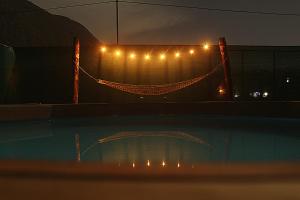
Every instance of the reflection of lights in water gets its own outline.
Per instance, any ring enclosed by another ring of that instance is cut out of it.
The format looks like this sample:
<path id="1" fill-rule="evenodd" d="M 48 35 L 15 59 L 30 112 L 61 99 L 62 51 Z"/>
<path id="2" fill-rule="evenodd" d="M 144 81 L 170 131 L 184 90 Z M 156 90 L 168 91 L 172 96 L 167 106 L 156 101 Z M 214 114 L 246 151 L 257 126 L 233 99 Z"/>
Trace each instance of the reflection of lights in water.
<path id="1" fill-rule="evenodd" d="M 150 167 L 150 162 L 151 161 L 147 160 L 147 166 Z"/>
<path id="2" fill-rule="evenodd" d="M 193 156 L 196 151 L 207 151 L 213 147 L 202 138 L 196 135 L 178 131 L 122 131 L 97 140 L 98 144 L 102 146 L 100 150 L 101 156 L 101 163 L 113 163 L 125 165 L 131 168 L 137 168 L 140 162 L 144 163 L 144 167 L 149 168 L 155 166 L 168 168 L 170 166 L 177 168 L 177 166 L 181 167 L 182 163 L 179 158 L 182 154 L 186 155 L 184 162 L 192 163 L 199 157 Z M 177 144 L 178 141 L 180 145 L 183 145 L 181 149 Z M 169 160 L 166 161 L 166 156 Z"/>
<path id="3" fill-rule="evenodd" d="M 193 136 L 193 135 L 184 132 L 176 131 L 128 131 L 124 132 L 119 132 L 115 134 L 98 140 L 99 143 L 103 143 L 112 142 L 118 140 L 129 138 L 148 137 L 165 137 L 169 138 L 180 139 L 189 141 L 200 144 L 204 144 L 208 146 L 210 146 L 210 144 L 206 143 L 206 141 L 201 138 Z"/>

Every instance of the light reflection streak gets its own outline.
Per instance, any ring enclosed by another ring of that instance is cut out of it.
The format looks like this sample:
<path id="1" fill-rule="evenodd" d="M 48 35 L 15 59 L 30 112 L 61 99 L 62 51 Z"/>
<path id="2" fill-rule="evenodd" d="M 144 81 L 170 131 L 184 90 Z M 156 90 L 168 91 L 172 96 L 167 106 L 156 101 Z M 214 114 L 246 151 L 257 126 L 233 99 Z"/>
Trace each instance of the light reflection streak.
<path id="1" fill-rule="evenodd" d="M 155 131 L 151 132 L 147 131 L 129 131 L 127 132 L 120 132 L 115 134 L 98 140 L 99 143 L 101 144 L 114 141 L 130 138 L 145 137 L 167 137 L 176 139 L 180 139 L 189 141 L 194 142 L 200 144 L 204 144 L 210 147 L 212 146 L 202 139 L 194 136 L 187 133 L 182 132 L 178 131 Z"/>

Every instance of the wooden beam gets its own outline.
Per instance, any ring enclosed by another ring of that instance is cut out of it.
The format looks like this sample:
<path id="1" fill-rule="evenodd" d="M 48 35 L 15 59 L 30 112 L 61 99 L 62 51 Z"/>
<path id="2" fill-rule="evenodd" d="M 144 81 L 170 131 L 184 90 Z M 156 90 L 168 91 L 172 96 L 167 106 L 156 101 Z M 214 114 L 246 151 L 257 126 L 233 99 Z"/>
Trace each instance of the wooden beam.
<path id="1" fill-rule="evenodd" d="M 73 63 L 72 61 L 73 69 L 73 98 L 72 100 L 73 104 L 78 104 L 79 94 L 79 68 L 80 50 L 80 42 L 78 38 L 74 38 L 73 47 Z"/>
<path id="2" fill-rule="evenodd" d="M 230 61 L 228 53 L 226 41 L 224 37 L 223 37 L 219 39 L 219 48 L 220 50 L 222 63 L 224 71 L 224 82 L 226 89 L 226 96 L 227 100 L 233 100 L 232 82 L 231 74 Z"/>

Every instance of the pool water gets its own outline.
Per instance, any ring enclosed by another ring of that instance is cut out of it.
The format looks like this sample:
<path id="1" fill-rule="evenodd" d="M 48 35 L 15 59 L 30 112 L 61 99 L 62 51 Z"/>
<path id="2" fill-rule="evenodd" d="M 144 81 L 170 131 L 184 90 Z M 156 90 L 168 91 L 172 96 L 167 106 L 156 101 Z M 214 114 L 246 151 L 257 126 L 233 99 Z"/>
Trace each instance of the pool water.
<path id="1" fill-rule="evenodd" d="M 82 162 L 98 162 L 108 164 L 145 164 L 158 165 L 164 163 L 168 165 L 199 164 L 205 162 L 259 162 L 282 161 L 300 161 L 300 119 L 270 118 L 236 117 L 189 115 L 184 116 L 168 115 L 154 116 L 113 116 L 94 118 L 60 119 L 55 119 L 38 121 L 0 122 L 0 160 L 76 160 L 75 134 L 79 135 L 81 159 Z"/>

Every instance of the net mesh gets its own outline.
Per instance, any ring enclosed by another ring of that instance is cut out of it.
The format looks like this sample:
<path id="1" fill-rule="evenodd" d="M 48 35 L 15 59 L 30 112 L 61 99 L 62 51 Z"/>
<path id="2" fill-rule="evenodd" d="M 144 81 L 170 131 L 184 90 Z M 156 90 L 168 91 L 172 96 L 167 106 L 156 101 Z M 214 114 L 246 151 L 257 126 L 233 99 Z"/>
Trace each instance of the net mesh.
<path id="1" fill-rule="evenodd" d="M 140 85 L 121 83 L 106 80 L 98 79 L 95 78 L 89 74 L 84 70 L 81 67 L 81 70 L 98 83 L 114 89 L 132 94 L 138 95 L 149 96 L 156 96 L 170 93 L 175 92 L 188 87 L 197 83 L 206 78 L 212 74 L 217 71 L 217 70 L 220 65 L 217 65 L 215 68 L 208 73 L 203 75 L 201 75 L 191 79 L 179 82 L 166 84 L 156 85 Z"/>

